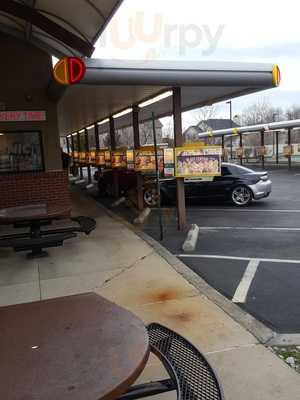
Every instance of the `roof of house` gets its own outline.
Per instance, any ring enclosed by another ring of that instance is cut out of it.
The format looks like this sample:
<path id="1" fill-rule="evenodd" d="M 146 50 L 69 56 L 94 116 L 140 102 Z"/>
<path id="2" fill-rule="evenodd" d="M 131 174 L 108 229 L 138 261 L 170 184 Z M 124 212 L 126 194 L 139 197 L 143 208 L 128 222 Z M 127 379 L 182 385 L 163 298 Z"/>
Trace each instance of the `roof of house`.
<path id="1" fill-rule="evenodd" d="M 209 130 L 207 129 L 203 129 L 203 127 L 204 125 L 208 127 L 209 129 L 214 130 L 224 129 L 228 129 L 236 127 L 238 127 L 240 126 L 233 121 L 234 120 L 226 119 L 207 119 L 207 120 L 199 122 L 198 127 L 199 125 L 202 127 L 202 131 Z"/>
<path id="2" fill-rule="evenodd" d="M 198 135 L 199 133 L 203 133 L 209 130 L 229 129 L 230 128 L 239 127 L 239 125 L 229 119 L 215 119 L 211 118 L 206 120 L 201 121 L 196 125 L 192 125 L 187 128 L 182 134 L 186 136 L 191 135 Z"/>
<path id="3" fill-rule="evenodd" d="M 183 133 L 183 135 L 192 135 L 202 133 L 205 131 L 202 129 L 197 125 L 191 125 L 193 126 L 189 126 Z"/>

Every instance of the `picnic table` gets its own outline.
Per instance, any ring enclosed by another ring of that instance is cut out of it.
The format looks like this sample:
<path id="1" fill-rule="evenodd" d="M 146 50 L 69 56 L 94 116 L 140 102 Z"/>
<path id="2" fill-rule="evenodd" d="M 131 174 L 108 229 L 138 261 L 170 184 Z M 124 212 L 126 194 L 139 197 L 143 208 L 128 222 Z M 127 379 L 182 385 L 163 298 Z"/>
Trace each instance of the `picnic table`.
<path id="1" fill-rule="evenodd" d="M 149 354 L 149 341 L 147 331 L 142 321 L 126 310 L 93 293 L 78 295 L 0 308 L 0 398 L 7 400 L 83 400 L 112 400 L 125 393 L 145 367 Z"/>
<path id="2" fill-rule="evenodd" d="M 71 213 L 71 209 L 54 204 L 29 204 L 29 205 L 6 208 L 7 209 L 0 209 L 0 224 L 5 225 L 13 224 L 15 228 L 29 228 L 29 231 L 25 232 L 6 235 L 0 237 L 0 247 L 13 247 L 15 251 L 24 251 L 31 250 L 27 257 L 33 258 L 46 256 L 49 254 L 42 248 L 61 246 L 65 240 L 76 237 L 76 232 L 84 232 L 88 235 L 96 226 L 95 221 L 87 217 L 82 217 L 72 218 L 71 220 L 78 223 L 79 227 L 74 227 L 46 230 L 40 229 L 45 225 L 49 225 L 55 220 L 66 218 Z"/>
<path id="3" fill-rule="evenodd" d="M 146 328 L 141 320 L 126 310 L 93 293 L 84 294 L 0 308 L 0 398 L 7 400 L 83 400 L 135 400 L 176 390 L 178 400 L 223 400 L 224 396 L 218 379 L 210 364 L 199 350 L 179 334 L 157 323 L 152 323 Z M 170 378 L 133 385 L 145 367 L 150 351 L 160 360 Z"/>
<path id="4" fill-rule="evenodd" d="M 63 216 L 68 215 L 71 210 L 67 208 L 62 208 L 56 205 L 38 204 L 28 204 L 30 205 L 19 206 L 2 209 L 0 209 L 0 224 L 14 224 L 30 222 L 36 222 L 63 218 Z"/>

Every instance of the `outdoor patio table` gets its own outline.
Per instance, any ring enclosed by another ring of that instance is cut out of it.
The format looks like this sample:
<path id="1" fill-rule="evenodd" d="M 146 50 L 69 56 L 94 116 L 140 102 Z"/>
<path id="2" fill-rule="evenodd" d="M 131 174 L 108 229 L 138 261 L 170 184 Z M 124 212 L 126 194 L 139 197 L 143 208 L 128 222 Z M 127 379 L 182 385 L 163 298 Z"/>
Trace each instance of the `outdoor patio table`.
<path id="1" fill-rule="evenodd" d="M 62 208 L 56 205 L 38 204 L 29 204 L 31 205 L 20 206 L 0 209 L 0 224 L 15 224 L 25 222 L 32 222 L 44 220 L 48 220 L 60 218 L 64 216 L 70 212 L 70 209 Z"/>
<path id="2" fill-rule="evenodd" d="M 89 400 L 114 399 L 126 392 L 144 368 L 149 354 L 148 334 L 141 320 L 126 310 L 93 293 L 78 295 L 0 308 L 0 398 L 7 400 Z"/>

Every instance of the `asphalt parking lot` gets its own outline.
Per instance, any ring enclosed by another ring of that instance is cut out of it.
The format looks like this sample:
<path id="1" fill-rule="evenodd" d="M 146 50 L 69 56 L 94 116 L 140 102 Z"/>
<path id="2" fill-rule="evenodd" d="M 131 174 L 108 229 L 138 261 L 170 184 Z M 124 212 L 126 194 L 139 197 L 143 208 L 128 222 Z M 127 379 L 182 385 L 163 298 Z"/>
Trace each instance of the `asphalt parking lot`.
<path id="1" fill-rule="evenodd" d="M 276 332 L 286 334 L 300 332 L 300 167 L 288 171 L 286 167 L 278 168 L 266 167 L 273 182 L 272 193 L 269 198 L 253 202 L 249 207 L 240 209 L 228 204 L 211 202 L 188 205 L 187 212 L 188 224 L 197 224 L 201 229 L 195 252 L 183 255 L 182 246 L 186 233 L 177 231 L 176 214 L 175 208 L 163 208 L 164 239 L 161 244 L 178 257 L 190 268 L 218 291 Z M 160 239 L 159 228 L 158 210 L 154 208 L 142 229 L 156 240 Z M 122 206 L 113 210 L 131 222 L 134 216 L 129 208 Z M 104 200 L 106 206 L 110 204 L 110 200 Z"/>
<path id="2" fill-rule="evenodd" d="M 164 231 L 164 239 L 162 244 L 181 259 L 189 267 L 217 290 L 278 333 L 300 333 L 300 173 L 300 169 L 295 168 L 290 171 L 283 169 L 269 169 L 270 175 L 273 182 L 273 190 L 271 196 L 267 199 L 253 202 L 250 207 L 240 209 L 227 204 L 194 204 L 188 208 L 188 222 L 197 224 L 200 228 L 200 233 L 196 249 L 192 254 L 182 254 L 182 244 L 186 235 L 177 231 L 176 226 L 176 214 L 174 209 L 163 209 Z M 154 209 L 144 228 L 145 232 L 158 240 L 159 236 L 158 223 L 158 211 Z"/>

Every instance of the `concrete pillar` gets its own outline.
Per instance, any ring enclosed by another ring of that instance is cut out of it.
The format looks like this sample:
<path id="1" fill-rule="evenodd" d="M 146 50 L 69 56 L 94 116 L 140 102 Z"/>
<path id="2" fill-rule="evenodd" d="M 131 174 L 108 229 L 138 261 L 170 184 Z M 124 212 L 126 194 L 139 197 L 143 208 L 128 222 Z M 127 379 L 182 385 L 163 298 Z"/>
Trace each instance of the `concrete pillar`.
<path id="1" fill-rule="evenodd" d="M 239 145 L 242 150 L 243 147 L 243 138 L 242 133 L 239 133 L 239 141 L 240 139 Z M 240 165 L 244 164 L 243 163 L 243 154 L 241 154 L 240 157 Z"/>
<path id="2" fill-rule="evenodd" d="M 69 155 L 70 151 L 70 146 L 69 139 L 70 138 L 66 137 L 67 152 Z"/>
<path id="3" fill-rule="evenodd" d="M 132 115 L 133 126 L 134 144 L 134 148 L 135 150 L 139 149 L 141 145 L 140 142 L 139 121 L 139 109 L 136 105 L 135 107 L 134 105 Z M 136 174 L 137 188 L 137 206 L 139 210 L 143 210 L 144 206 L 143 189 L 143 176 L 141 172 L 137 172 Z"/>
<path id="4" fill-rule="evenodd" d="M 224 152 L 225 148 L 225 139 L 223 134 L 221 138 L 222 142 L 222 161 L 225 161 L 225 156 Z"/>
<path id="5" fill-rule="evenodd" d="M 175 147 L 179 147 L 183 145 L 184 141 L 182 133 L 182 122 L 181 99 L 181 87 L 173 88 L 173 108 L 174 130 L 174 139 Z M 177 202 L 178 224 L 178 229 L 183 231 L 186 227 L 187 223 L 186 216 L 185 193 L 184 182 L 184 178 L 177 178 Z"/>
<path id="6" fill-rule="evenodd" d="M 276 163 L 278 166 L 279 162 L 279 132 L 277 131 L 275 132 L 276 146 Z"/>
<path id="7" fill-rule="evenodd" d="M 89 147 L 89 140 L 88 131 L 86 128 L 84 133 L 85 137 L 85 151 L 88 152 L 89 152 L 90 148 Z M 91 184 L 92 182 L 91 168 L 90 164 L 87 165 L 88 179 L 88 183 Z"/>
<path id="8" fill-rule="evenodd" d="M 94 127 L 95 141 L 96 151 L 99 151 L 100 149 L 99 133 L 99 127 L 97 123 L 93 125 L 95 126 Z"/>
<path id="9" fill-rule="evenodd" d="M 288 129 L 287 135 L 288 137 L 288 145 L 291 146 L 291 129 Z M 291 155 L 289 155 L 288 158 L 288 168 L 291 169 L 291 168 L 292 164 L 291 166 L 292 161 L 291 159 Z"/>
<path id="10" fill-rule="evenodd" d="M 75 168 L 74 155 L 75 147 L 74 142 L 74 138 L 72 134 L 71 137 L 71 144 L 72 160 L 72 170 L 73 176 L 77 175 L 78 171 L 77 173 L 77 168 Z"/>
<path id="11" fill-rule="evenodd" d="M 78 131 L 77 135 L 78 147 L 78 152 L 80 153 L 82 150 L 80 137 L 80 133 Z M 83 179 L 83 169 L 80 163 L 80 169 L 79 167 L 80 175 L 80 179 Z"/>
<path id="12" fill-rule="evenodd" d="M 261 163 L 263 170 L 265 166 L 265 158 L 264 154 L 262 154 L 261 159 Z M 261 131 L 261 147 L 264 147 L 264 131 Z"/>
<path id="13" fill-rule="evenodd" d="M 74 157 L 74 153 L 75 149 L 74 144 L 74 138 L 72 134 L 71 137 L 71 147 L 72 157 Z"/>
<path id="14" fill-rule="evenodd" d="M 112 116 L 109 119 L 110 135 L 111 147 L 111 151 L 116 150 L 116 146 L 115 129 L 114 120 Z M 119 196 L 119 180 L 118 171 L 115 169 L 113 169 L 113 194 L 115 198 L 118 198 Z"/>
<path id="15" fill-rule="evenodd" d="M 99 131 L 99 127 L 97 123 L 95 124 L 94 125 L 95 142 L 96 151 L 99 151 L 100 149 Z M 98 168 L 98 171 L 99 177 L 100 175 L 102 171 L 101 172 L 101 168 L 100 166 L 96 167 Z"/>

